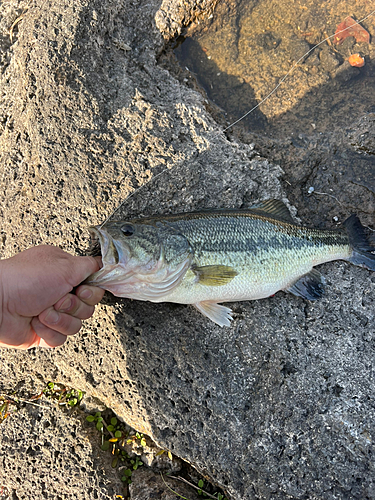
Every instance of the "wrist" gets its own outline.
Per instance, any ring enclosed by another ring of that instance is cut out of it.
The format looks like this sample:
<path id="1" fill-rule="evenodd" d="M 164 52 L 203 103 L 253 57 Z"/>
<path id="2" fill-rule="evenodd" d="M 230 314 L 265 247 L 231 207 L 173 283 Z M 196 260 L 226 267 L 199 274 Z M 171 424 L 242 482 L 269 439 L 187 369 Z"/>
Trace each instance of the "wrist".
<path id="1" fill-rule="evenodd" d="M 0 342 L 4 346 L 8 345 L 10 330 L 9 318 L 7 313 L 8 309 L 9 301 L 8 303 L 9 295 L 9 285 L 11 274 L 9 274 L 9 264 L 10 258 L 0 260 Z"/>
<path id="2" fill-rule="evenodd" d="M 5 260 L 0 260 L 0 346 L 3 339 L 4 334 L 3 329 L 4 326 L 3 321 L 4 315 L 3 317 L 4 307 L 4 274 Z"/>

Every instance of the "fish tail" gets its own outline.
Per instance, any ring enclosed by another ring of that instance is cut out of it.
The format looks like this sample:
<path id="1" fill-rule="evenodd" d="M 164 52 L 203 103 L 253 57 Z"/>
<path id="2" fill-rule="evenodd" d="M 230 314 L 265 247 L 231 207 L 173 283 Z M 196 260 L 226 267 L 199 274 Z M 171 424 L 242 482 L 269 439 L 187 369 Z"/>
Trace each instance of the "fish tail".
<path id="1" fill-rule="evenodd" d="M 375 271 L 375 246 L 371 245 L 368 237 L 359 219 L 356 215 L 352 215 L 343 223 L 348 233 L 349 240 L 353 250 L 352 256 L 347 259 L 351 263 L 370 270 Z"/>

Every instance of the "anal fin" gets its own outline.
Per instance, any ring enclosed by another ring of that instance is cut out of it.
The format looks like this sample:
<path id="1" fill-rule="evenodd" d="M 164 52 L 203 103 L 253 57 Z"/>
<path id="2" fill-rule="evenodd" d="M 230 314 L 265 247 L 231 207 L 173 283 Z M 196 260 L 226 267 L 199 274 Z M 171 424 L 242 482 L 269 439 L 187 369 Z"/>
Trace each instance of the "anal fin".
<path id="1" fill-rule="evenodd" d="M 319 299 L 324 293 L 325 279 L 317 270 L 313 269 L 310 272 L 304 275 L 295 282 L 292 286 L 285 290 L 295 295 L 312 301 Z"/>
<path id="2" fill-rule="evenodd" d="M 214 302 L 204 301 L 193 304 L 202 314 L 206 316 L 221 327 L 226 326 L 230 326 L 230 322 L 232 321 L 232 310 L 229 308 L 218 304 Z"/>

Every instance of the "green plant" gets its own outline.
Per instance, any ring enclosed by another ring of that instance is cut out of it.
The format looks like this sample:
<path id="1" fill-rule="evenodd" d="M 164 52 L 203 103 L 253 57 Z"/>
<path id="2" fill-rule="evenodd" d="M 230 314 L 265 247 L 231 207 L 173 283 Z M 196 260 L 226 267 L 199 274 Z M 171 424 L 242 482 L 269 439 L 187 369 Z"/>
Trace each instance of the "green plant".
<path id="1" fill-rule="evenodd" d="M 130 460 L 131 465 L 132 463 L 133 470 L 137 470 L 138 467 L 143 465 L 143 462 L 138 458 L 140 457 L 136 457 L 133 461 L 133 459 Z"/>
<path id="2" fill-rule="evenodd" d="M 130 444 L 136 442 L 138 439 L 139 441 L 141 446 L 144 447 L 147 445 L 146 440 L 143 434 L 141 433 L 136 432 L 134 435 L 130 436 L 131 437 L 127 440 L 127 444 Z"/>
<path id="3" fill-rule="evenodd" d="M 201 489 L 204 487 L 204 482 L 201 478 L 198 482 L 198 494 L 200 495 L 207 496 L 205 492 Z"/>
<path id="4" fill-rule="evenodd" d="M 123 475 L 120 480 L 128 484 L 131 484 L 131 480 L 132 470 L 130 469 L 125 469 L 127 470 L 123 471 Z"/>
<path id="5" fill-rule="evenodd" d="M 16 406 L 16 403 L 10 399 L 6 396 L 0 396 L 0 423 L 4 421 L 10 415 L 12 411 L 15 411 L 15 408 L 12 408 L 12 405 Z"/>
<path id="6" fill-rule="evenodd" d="M 125 444 L 139 443 L 142 447 L 146 446 L 146 441 L 145 436 L 141 433 L 137 432 L 129 437 L 129 432 L 124 425 L 115 417 L 111 417 L 108 425 L 101 412 L 97 412 L 93 415 L 87 415 L 86 420 L 91 423 L 94 423 L 98 431 L 101 432 L 102 442 L 101 447 L 103 451 L 110 451 L 113 456 L 111 465 L 115 469 L 122 461 L 128 468 L 122 472 L 121 480 L 127 484 L 131 484 L 131 478 L 132 472 L 138 469 L 143 463 L 138 456 L 131 459 L 124 448 Z"/>
<path id="7" fill-rule="evenodd" d="M 144 447 L 147 445 L 145 436 L 142 433 L 136 432 L 130 435 L 126 426 L 113 416 L 105 419 L 100 411 L 94 414 L 85 416 L 87 421 L 94 424 L 101 435 L 102 442 L 101 447 L 103 451 L 110 451 L 113 456 L 111 466 L 115 468 L 122 463 L 128 468 L 121 471 L 121 481 L 128 485 L 132 483 L 132 473 L 144 464 L 139 457 L 130 458 L 123 446 L 126 445 L 139 444 Z M 170 476 L 171 479 L 178 479 L 188 484 L 197 490 L 198 494 L 205 498 L 209 497 L 215 500 L 227 500 L 222 493 L 218 492 L 210 494 L 203 490 L 204 483 L 203 479 L 200 479 L 197 486 L 182 478 Z M 155 456 L 159 456 L 166 453 L 171 461 L 173 459 L 172 452 L 165 450 L 160 450 Z M 184 497 L 175 492 L 175 494 L 184 499 Z M 166 484 L 169 489 L 171 488 Z M 164 482 L 164 478 L 161 473 Z"/>
<path id="8" fill-rule="evenodd" d="M 62 384 L 52 382 L 48 382 L 46 387 L 41 394 L 33 398 L 34 400 L 42 395 L 48 398 L 58 401 L 58 404 L 67 407 L 72 408 L 78 405 L 81 401 L 84 395 L 84 392 L 73 388 L 69 388 Z"/>
<path id="9" fill-rule="evenodd" d="M 102 431 L 104 426 L 103 421 L 103 417 L 101 416 L 101 412 L 96 412 L 95 415 L 88 415 L 85 419 L 89 422 L 96 422 L 96 427 L 101 433 Z"/>
<path id="10" fill-rule="evenodd" d="M 44 396 L 49 399 L 57 401 L 60 406 L 64 406 L 68 408 L 73 408 L 79 404 L 84 396 L 84 392 L 82 391 L 67 387 L 62 384 L 52 382 L 48 382 L 43 391 L 36 395 L 32 396 L 28 399 L 23 399 L 14 394 L 12 396 L 5 394 L 0 394 L 0 423 L 4 420 L 19 407 L 20 404 L 26 404 L 48 409 L 49 409 L 49 406 L 34 402 Z"/>

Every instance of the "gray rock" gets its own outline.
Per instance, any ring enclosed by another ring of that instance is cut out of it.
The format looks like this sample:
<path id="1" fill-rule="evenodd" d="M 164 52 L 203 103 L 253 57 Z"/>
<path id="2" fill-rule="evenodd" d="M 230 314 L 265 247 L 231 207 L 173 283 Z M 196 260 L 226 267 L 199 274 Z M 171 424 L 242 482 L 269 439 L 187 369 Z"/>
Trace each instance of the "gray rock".
<path id="1" fill-rule="evenodd" d="M 162 34 L 167 40 L 177 35 L 181 34 L 183 28 L 191 23 L 199 23 L 200 17 L 204 20 L 208 18 L 212 13 L 217 3 L 217 0 L 202 0 L 198 2 L 191 1 L 183 2 L 177 2 L 174 0 L 163 0 L 155 16 L 155 24 Z"/>
<path id="2" fill-rule="evenodd" d="M 326 296 L 315 304 L 281 293 L 267 300 L 233 304 L 235 320 L 231 328 L 222 330 L 188 306 L 121 301 L 100 306 L 79 334 L 55 351 L 12 352 L 0 349 L 0 391 L 23 390 L 36 394 L 48 380 L 57 380 L 87 392 L 92 402 L 110 407 L 131 426 L 151 437 L 159 446 L 188 461 L 235 499 L 339 498 L 374 498 L 373 444 L 374 426 L 373 386 L 375 277 L 370 272 L 340 262 L 321 266 L 328 282 Z M 286 198 L 280 183 L 281 168 L 260 157 L 251 146 L 228 141 L 206 111 L 203 97 L 182 85 L 156 63 L 165 38 L 195 17 L 194 8 L 169 19 L 180 3 L 170 1 L 161 15 L 159 0 L 144 2 L 101 0 L 50 0 L 31 4 L 18 25 L 18 33 L 2 60 L 1 136 L 0 141 L 2 209 L 2 258 L 37 243 L 55 244 L 73 252 L 83 251 L 87 241 L 85 226 L 102 222 L 132 191 L 151 177 L 155 178 L 120 207 L 121 217 L 212 207 L 244 207 L 261 198 Z M 75 498 L 111 498 L 117 484 L 104 465 L 96 469 L 88 451 L 71 444 L 84 431 L 69 419 L 59 424 L 56 412 L 46 430 L 30 409 L 2 425 L 0 484 L 22 498 L 64 498 L 72 498 L 72 489 L 60 479 L 58 494 L 52 478 L 74 477 Z M 37 457 L 30 467 L 25 456 L 30 446 Z M 53 461 L 54 452 L 63 447 L 58 460 Z M 86 492 L 91 477 L 91 496 Z"/>
<path id="3" fill-rule="evenodd" d="M 349 132 L 349 136 L 351 144 L 357 152 L 361 152 L 367 155 L 375 155 L 375 112 L 371 112 L 361 117 Z"/>
<path id="4" fill-rule="evenodd" d="M 111 500 L 117 494 L 121 494 L 124 488 L 117 471 L 110 467 L 111 458 L 100 450 L 98 436 L 82 417 L 74 413 L 68 415 L 55 405 L 50 405 L 44 401 L 39 403 L 42 407 L 27 405 L 12 414 L 1 423 L 0 444 L 1 448 L 0 461 L 0 499 L 2 486 L 8 490 L 9 498 L 36 499 L 84 499 L 91 500 L 95 498 Z"/>

